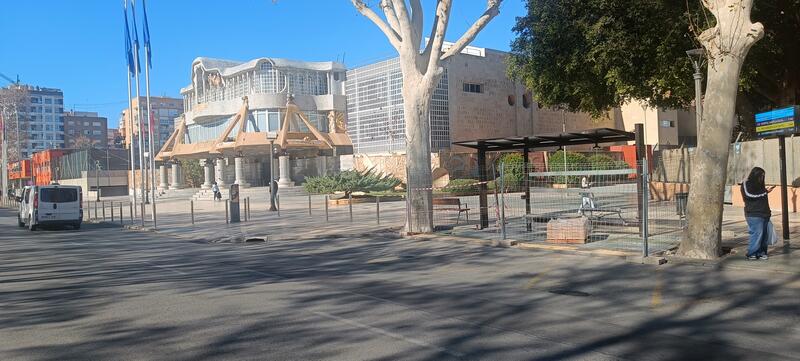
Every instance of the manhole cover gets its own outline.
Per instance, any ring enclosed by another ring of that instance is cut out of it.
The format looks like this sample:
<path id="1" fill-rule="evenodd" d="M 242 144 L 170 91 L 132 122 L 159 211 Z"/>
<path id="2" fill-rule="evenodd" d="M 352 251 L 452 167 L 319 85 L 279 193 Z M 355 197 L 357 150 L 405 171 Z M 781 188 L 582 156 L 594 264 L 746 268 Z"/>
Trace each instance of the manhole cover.
<path id="1" fill-rule="evenodd" d="M 549 293 L 553 293 L 554 294 L 571 296 L 580 297 L 587 297 L 591 295 L 591 294 L 584 292 L 575 290 L 563 289 L 551 289 L 553 290 L 548 290 Z"/>
<path id="2" fill-rule="evenodd" d="M 263 238 L 247 238 L 245 241 L 245 243 L 266 243 L 266 240 Z"/>

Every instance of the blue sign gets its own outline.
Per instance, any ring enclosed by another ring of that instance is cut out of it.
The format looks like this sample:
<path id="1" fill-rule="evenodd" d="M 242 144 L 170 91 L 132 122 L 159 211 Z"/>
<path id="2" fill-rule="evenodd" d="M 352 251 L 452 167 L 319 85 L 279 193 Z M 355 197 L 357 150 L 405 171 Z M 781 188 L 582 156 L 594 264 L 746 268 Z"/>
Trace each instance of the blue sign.
<path id="1" fill-rule="evenodd" d="M 800 128 L 800 120 L 798 117 L 799 110 L 796 105 L 791 107 L 783 108 L 761 113 L 755 114 L 755 123 L 757 136 L 761 138 L 782 135 L 789 135 L 797 133 Z"/>

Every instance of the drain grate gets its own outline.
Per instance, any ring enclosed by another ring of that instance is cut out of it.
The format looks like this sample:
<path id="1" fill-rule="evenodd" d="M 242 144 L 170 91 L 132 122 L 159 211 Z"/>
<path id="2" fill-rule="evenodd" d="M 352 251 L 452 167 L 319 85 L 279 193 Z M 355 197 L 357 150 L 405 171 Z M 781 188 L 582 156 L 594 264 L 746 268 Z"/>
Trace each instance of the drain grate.
<path id="1" fill-rule="evenodd" d="M 547 291 L 554 294 L 570 296 L 579 297 L 587 297 L 591 296 L 591 294 L 584 292 L 575 290 L 565 289 L 552 289 Z"/>

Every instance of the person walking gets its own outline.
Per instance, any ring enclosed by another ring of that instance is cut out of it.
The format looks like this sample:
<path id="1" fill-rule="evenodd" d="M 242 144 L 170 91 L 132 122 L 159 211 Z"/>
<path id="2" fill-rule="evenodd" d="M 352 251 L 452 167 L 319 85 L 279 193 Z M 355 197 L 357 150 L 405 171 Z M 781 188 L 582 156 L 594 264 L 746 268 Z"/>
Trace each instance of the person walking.
<path id="1" fill-rule="evenodd" d="M 221 201 L 221 195 L 219 187 L 217 183 L 213 181 L 211 189 L 213 193 L 214 202 L 215 200 L 216 202 L 219 198 Z"/>
<path id="2" fill-rule="evenodd" d="M 765 188 L 765 170 L 759 167 L 754 167 L 741 187 L 743 197 L 745 206 L 744 211 L 749 233 L 749 244 L 746 257 L 749 260 L 767 260 L 768 241 L 771 212 L 768 200 L 768 194 L 776 187 Z"/>

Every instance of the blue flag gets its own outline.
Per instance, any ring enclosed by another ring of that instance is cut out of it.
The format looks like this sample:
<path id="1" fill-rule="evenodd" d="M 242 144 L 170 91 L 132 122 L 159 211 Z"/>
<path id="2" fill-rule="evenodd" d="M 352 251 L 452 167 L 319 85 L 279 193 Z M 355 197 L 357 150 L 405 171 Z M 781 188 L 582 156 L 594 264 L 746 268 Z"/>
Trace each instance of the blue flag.
<path id="1" fill-rule="evenodd" d="M 150 40 L 149 27 L 148 20 L 146 12 L 146 5 L 145 0 L 142 0 L 142 4 L 143 20 L 144 21 L 143 28 L 143 37 L 144 45 L 146 56 L 147 64 L 149 68 L 152 68 L 151 51 Z"/>
<path id="2" fill-rule="evenodd" d="M 125 28 L 124 32 L 125 40 L 125 54 L 128 68 L 130 73 L 132 74 L 134 70 L 134 65 L 130 32 L 127 14 L 127 0 L 124 0 L 124 8 L 123 8 Z"/>
<path id="3" fill-rule="evenodd" d="M 139 60 L 138 56 L 139 52 L 139 45 L 138 32 L 136 24 L 135 5 L 135 0 L 131 0 L 131 4 L 132 20 L 133 24 L 132 28 L 133 36 L 133 50 L 137 56 L 134 56 L 137 73 L 141 69 Z"/>

